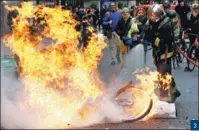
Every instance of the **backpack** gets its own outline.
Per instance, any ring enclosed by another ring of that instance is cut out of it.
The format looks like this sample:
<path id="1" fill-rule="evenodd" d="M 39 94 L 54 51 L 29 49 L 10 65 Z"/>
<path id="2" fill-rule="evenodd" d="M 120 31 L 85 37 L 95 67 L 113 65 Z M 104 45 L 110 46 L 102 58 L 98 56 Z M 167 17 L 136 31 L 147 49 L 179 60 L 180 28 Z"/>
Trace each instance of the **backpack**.
<path id="1" fill-rule="evenodd" d="M 175 38 L 178 38 L 180 34 L 180 27 L 179 20 L 180 20 L 175 10 L 170 10 L 166 11 L 166 14 L 169 19 L 170 19 L 172 26 L 173 34 Z"/>

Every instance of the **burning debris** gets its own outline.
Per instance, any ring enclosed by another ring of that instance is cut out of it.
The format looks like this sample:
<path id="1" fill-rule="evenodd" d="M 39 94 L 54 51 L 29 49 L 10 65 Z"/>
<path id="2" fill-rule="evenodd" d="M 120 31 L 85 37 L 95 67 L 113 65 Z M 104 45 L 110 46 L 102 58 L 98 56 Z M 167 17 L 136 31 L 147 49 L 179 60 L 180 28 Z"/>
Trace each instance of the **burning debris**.
<path id="1" fill-rule="evenodd" d="M 29 2 L 21 3 L 21 7 L 12 7 L 6 6 L 7 11 L 17 10 L 18 16 L 13 19 L 12 32 L 11 34 L 5 35 L 3 40 L 6 46 L 9 47 L 18 59 L 18 72 L 24 86 L 20 96 L 21 100 L 19 103 L 20 113 L 30 111 L 30 113 L 35 112 L 36 120 L 42 119 L 38 128 L 68 128 L 93 124 L 102 122 L 105 117 L 110 117 L 111 120 L 118 121 L 129 118 L 129 116 L 135 116 L 139 114 L 142 109 L 146 107 L 149 101 L 157 97 L 154 93 L 154 89 L 157 87 L 155 83 L 157 80 L 158 72 L 147 71 L 148 75 L 136 75 L 140 82 L 140 84 L 136 84 L 136 89 L 129 90 L 132 101 L 131 104 L 136 103 L 133 107 L 123 110 L 123 108 L 112 101 L 112 98 L 108 97 L 102 82 L 100 81 L 97 67 L 102 54 L 102 50 L 105 46 L 104 40 L 102 35 L 93 33 L 92 34 L 88 42 L 88 46 L 82 50 L 78 48 L 80 33 L 74 29 L 78 23 L 71 15 L 70 11 L 61 9 L 61 7 L 52 8 L 41 6 L 34 6 Z M 51 44 L 45 47 L 42 41 L 45 38 L 49 38 L 54 42 Z M 170 79 L 169 75 L 162 80 L 164 85 L 166 85 Z M 114 110 L 107 111 L 106 106 Z M 93 28 L 89 27 L 89 31 L 93 32 Z M 165 90 L 168 90 L 168 86 L 165 86 Z M 107 112 L 102 115 L 102 112 Z M 33 126 L 27 128 L 33 128 Z"/>

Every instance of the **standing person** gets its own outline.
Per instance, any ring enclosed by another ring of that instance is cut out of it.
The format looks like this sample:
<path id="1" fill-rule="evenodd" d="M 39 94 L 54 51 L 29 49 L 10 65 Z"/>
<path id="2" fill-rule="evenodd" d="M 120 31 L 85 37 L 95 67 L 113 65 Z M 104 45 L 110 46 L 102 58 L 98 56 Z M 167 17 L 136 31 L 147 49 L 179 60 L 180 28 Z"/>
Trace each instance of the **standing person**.
<path id="1" fill-rule="evenodd" d="M 97 31 L 97 27 L 99 22 L 99 14 L 98 10 L 94 9 L 93 9 L 92 13 L 93 17 L 93 25 L 95 29 L 95 31 Z"/>
<path id="2" fill-rule="evenodd" d="M 185 0 L 178 0 L 178 4 L 175 8 L 175 10 L 178 14 L 180 16 L 181 22 L 181 27 L 185 29 L 187 28 L 187 17 L 186 17 L 189 12 L 190 12 L 190 8 L 186 3 L 185 5 Z"/>
<path id="3" fill-rule="evenodd" d="M 112 59 L 112 60 L 111 64 L 113 65 L 117 63 L 117 62 L 120 63 L 119 54 L 116 54 L 116 53 L 118 49 L 117 49 L 119 46 L 119 40 L 117 43 L 116 40 L 113 39 L 118 37 L 117 36 L 116 32 L 115 34 L 115 29 L 119 19 L 120 19 L 121 15 L 121 14 L 116 11 L 116 6 L 114 2 L 111 2 L 109 6 L 110 9 L 111 10 L 106 12 L 104 17 L 103 20 L 103 26 L 104 34 L 107 36 L 108 40 L 108 44 L 110 51 Z M 112 37 L 113 35 L 114 34 L 115 37 Z"/>
<path id="4" fill-rule="evenodd" d="M 130 11 L 130 16 L 133 17 L 134 17 L 134 6 L 131 6 Z"/>
<path id="5" fill-rule="evenodd" d="M 190 33 L 195 34 L 199 34 L 199 5 L 198 1 L 194 1 L 192 4 L 191 8 L 191 12 L 188 13 L 187 16 L 188 29 L 186 30 Z M 189 36 L 190 42 L 190 46 L 194 43 L 196 36 L 190 35 Z"/>
<path id="6" fill-rule="evenodd" d="M 81 29 L 82 37 L 83 47 L 86 48 L 88 44 L 89 39 L 92 33 L 88 30 L 89 25 L 90 26 L 93 26 L 93 18 L 92 13 L 90 9 L 88 9 L 87 8 L 86 13 L 82 18 L 82 31 Z"/>
<path id="7" fill-rule="evenodd" d="M 131 37 L 131 36 L 127 34 L 130 34 L 129 31 L 131 27 L 132 23 L 132 17 L 130 15 L 129 10 L 128 8 L 124 8 L 122 11 L 122 17 L 118 22 L 117 26 L 116 27 L 116 31 L 118 35 L 119 35 L 121 40 L 120 45 L 120 47 L 122 55 L 122 66 L 124 67 L 126 63 L 126 55 L 129 49 L 130 49 L 130 45 L 132 44 Z"/>
<path id="8" fill-rule="evenodd" d="M 95 9 L 91 9 L 91 13 L 92 21 L 93 21 L 92 24 L 93 27 L 95 32 L 97 32 L 98 18 L 97 14 L 98 15 L 97 13 L 96 15 L 96 10 Z"/>
<path id="9" fill-rule="evenodd" d="M 100 11 L 100 15 L 98 27 L 100 31 L 101 29 L 101 27 L 103 23 L 103 20 L 104 16 L 108 10 L 106 7 L 107 6 L 102 6 L 102 9 Z"/>
<path id="10" fill-rule="evenodd" d="M 104 17 L 103 20 L 103 25 L 110 25 L 111 26 L 114 31 L 115 29 L 118 21 L 121 17 L 121 14 L 117 12 L 116 8 L 117 10 L 117 8 L 115 3 L 113 2 L 111 2 L 109 6 L 109 8 L 110 10 L 106 12 Z"/>
<path id="11" fill-rule="evenodd" d="M 198 1 L 194 1 L 191 7 L 192 11 L 190 13 L 189 12 L 187 16 L 188 22 L 188 27 L 187 32 L 193 34 L 199 34 L 199 5 Z M 193 45 L 197 37 L 193 35 L 189 35 L 190 44 L 189 47 L 191 47 L 192 43 Z M 186 66 L 185 71 L 189 71 L 189 68 L 187 67 Z M 197 55 L 199 55 L 198 53 L 199 53 L 197 49 L 195 53 Z M 187 61 L 187 64 L 189 64 L 189 61 Z"/>
<path id="12" fill-rule="evenodd" d="M 126 65 L 126 55 L 128 51 L 132 49 L 133 46 L 134 48 L 134 45 L 138 44 L 139 40 L 138 33 L 139 35 L 139 26 L 138 28 L 139 23 L 137 18 L 136 17 L 132 18 L 130 15 L 130 13 L 129 9 L 125 7 L 124 9 L 123 7 L 122 13 L 122 17 L 118 22 L 116 29 L 117 34 L 119 35 L 121 40 L 120 47 L 122 55 L 122 66 L 125 67 Z"/>
<path id="13" fill-rule="evenodd" d="M 137 16 L 135 17 L 137 20 L 139 32 L 141 38 L 143 38 L 143 42 L 145 51 L 145 56 L 147 51 L 147 47 L 149 44 L 149 42 L 145 39 L 146 35 L 145 37 L 146 31 L 145 33 L 146 27 L 146 25 L 145 25 L 147 21 L 146 10 L 143 8 L 138 8 L 138 9 L 135 15 Z M 146 61 L 146 55 L 145 57 L 145 63 Z"/>
<path id="14" fill-rule="evenodd" d="M 154 64 L 156 65 L 157 69 L 158 72 L 163 76 L 167 74 L 168 74 L 172 75 L 171 58 L 173 54 L 173 47 L 172 42 L 173 42 L 172 27 L 170 19 L 167 17 L 166 17 L 165 13 L 159 4 L 154 4 L 148 9 L 147 15 L 149 22 L 148 20 L 148 24 L 150 25 L 149 31 L 151 33 L 146 35 L 150 36 L 149 42 L 150 41 L 151 42 L 153 50 L 153 54 Z M 161 79 L 159 82 L 161 88 L 160 89 L 160 97 L 159 95 L 160 100 L 162 100 L 171 103 L 175 101 L 177 97 L 179 97 L 181 94 L 176 87 L 176 84 L 173 77 L 172 78 L 170 85 L 170 89 L 167 91 L 163 90 L 165 85 L 160 84 L 162 83 Z"/>

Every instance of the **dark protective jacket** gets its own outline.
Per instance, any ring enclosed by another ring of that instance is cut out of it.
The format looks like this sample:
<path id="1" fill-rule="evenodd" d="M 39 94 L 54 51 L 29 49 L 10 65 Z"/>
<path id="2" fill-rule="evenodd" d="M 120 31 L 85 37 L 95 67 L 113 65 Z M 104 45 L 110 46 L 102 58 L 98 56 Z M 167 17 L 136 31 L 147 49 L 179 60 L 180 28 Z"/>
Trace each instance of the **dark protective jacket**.
<path id="1" fill-rule="evenodd" d="M 152 44 L 153 50 L 153 56 L 156 58 L 161 59 L 160 57 L 166 53 L 166 49 L 168 49 L 168 53 L 174 52 L 173 51 L 173 45 L 172 45 L 174 37 L 172 33 L 172 25 L 170 19 L 168 17 L 164 17 L 160 22 L 156 23 L 149 22 L 150 27 L 146 33 L 147 37 L 146 37 L 148 41 Z M 155 41 L 158 37 L 160 40 L 159 45 L 157 46 L 155 45 Z"/>

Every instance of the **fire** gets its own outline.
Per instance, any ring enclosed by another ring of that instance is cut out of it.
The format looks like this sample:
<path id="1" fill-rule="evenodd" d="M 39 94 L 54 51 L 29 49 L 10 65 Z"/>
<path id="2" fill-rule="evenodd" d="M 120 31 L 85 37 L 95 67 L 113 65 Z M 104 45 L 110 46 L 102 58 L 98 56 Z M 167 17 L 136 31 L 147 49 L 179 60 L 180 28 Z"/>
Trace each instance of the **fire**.
<path id="1" fill-rule="evenodd" d="M 129 111 L 131 115 L 136 116 L 142 113 L 143 113 L 143 109 L 146 109 L 148 105 L 150 100 L 152 99 L 154 102 L 155 103 L 158 99 L 159 101 L 159 95 L 157 92 L 161 90 L 168 92 L 170 88 L 171 79 L 171 75 L 167 74 L 163 75 L 159 74 L 157 71 L 153 71 L 148 68 L 140 70 L 139 70 L 134 73 L 138 81 L 138 84 L 135 85 L 135 88 L 130 91 L 130 96 L 136 96 L 133 98 L 133 102 L 136 104 L 134 109 Z M 154 109 L 156 108 L 154 104 L 151 112 L 149 113 L 152 114 L 153 114 Z M 146 117 L 145 120 L 151 117 L 150 116 L 149 114 L 149 117 Z"/>
<path id="2" fill-rule="evenodd" d="M 46 128 L 70 128 L 70 125 L 77 121 L 86 121 L 89 117 L 89 113 L 94 110 L 98 111 L 98 98 L 102 97 L 105 93 L 97 71 L 97 67 L 100 59 L 102 56 L 102 50 L 105 46 L 104 40 L 102 35 L 93 33 L 93 28 L 89 27 L 88 28 L 92 33 L 88 42 L 88 46 L 82 50 L 78 48 L 80 33 L 75 30 L 75 27 L 78 23 L 71 15 L 70 11 L 61 9 L 61 7 L 52 8 L 41 6 L 34 6 L 29 2 L 23 2 L 20 7 L 14 6 L 10 7 L 6 6 L 7 11 L 17 10 L 18 16 L 13 19 L 12 33 L 4 36 L 4 43 L 18 56 L 19 62 L 19 72 L 24 84 L 24 93 L 27 94 L 27 98 L 22 105 L 22 110 L 26 110 L 28 108 L 38 111 L 37 115 L 42 118 L 44 118 L 42 125 Z M 136 74 L 140 84 L 136 84 L 137 90 L 130 90 L 130 96 L 136 96 L 131 99 L 137 104 L 136 108 L 128 110 L 132 116 L 139 114 L 150 99 L 158 99 L 154 91 L 158 87 L 156 82 L 158 78 L 166 91 L 169 89 L 169 83 L 171 78 L 168 74 L 164 77 L 160 76 L 157 72 L 149 71 L 149 70 L 144 74 Z M 46 46 L 43 41 L 48 38 L 50 44 Z"/>
<path id="3" fill-rule="evenodd" d="M 74 117 L 78 117 L 81 119 L 86 119 L 90 107 L 85 105 L 94 103 L 97 98 L 103 95 L 104 92 L 96 70 L 100 59 L 102 55 L 102 50 L 105 46 L 105 44 L 102 36 L 92 33 L 88 46 L 82 51 L 77 48 L 78 44 L 78 38 L 80 33 L 75 30 L 75 27 L 78 23 L 71 15 L 70 11 L 60 9 L 62 7 L 50 8 L 39 5 L 40 6 L 34 6 L 29 2 L 21 3 L 21 7 L 12 7 L 6 6 L 8 11 L 17 10 L 18 16 L 13 21 L 12 33 L 5 36 L 4 39 L 4 43 L 19 57 L 21 70 L 19 72 L 25 86 L 24 90 L 28 95 L 28 100 L 24 103 L 31 108 L 39 111 L 39 116 L 46 118 L 43 124 L 46 128 L 50 128 L 54 127 L 59 128 L 66 128 L 66 126 L 74 121 Z M 52 42 L 48 46 L 44 46 L 43 39 L 45 38 L 50 38 Z M 88 27 L 91 32 L 93 28 Z"/>

